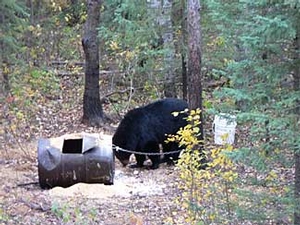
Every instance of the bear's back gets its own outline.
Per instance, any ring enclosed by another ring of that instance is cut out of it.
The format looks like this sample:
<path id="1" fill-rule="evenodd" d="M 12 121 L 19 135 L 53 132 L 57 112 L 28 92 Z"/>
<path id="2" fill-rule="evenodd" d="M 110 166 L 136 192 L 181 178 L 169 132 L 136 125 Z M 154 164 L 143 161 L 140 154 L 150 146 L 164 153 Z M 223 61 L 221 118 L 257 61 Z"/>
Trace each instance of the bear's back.
<path id="1" fill-rule="evenodd" d="M 186 119 L 185 121 L 186 114 L 180 112 L 178 116 L 173 116 L 173 112 L 179 112 L 183 111 L 188 108 L 188 104 L 183 100 L 170 98 L 166 98 L 168 99 L 159 100 L 143 107 L 142 106 L 143 116 L 143 121 L 139 124 L 141 125 L 140 130 L 144 130 L 141 133 L 145 135 L 149 138 L 155 138 L 161 142 L 166 139 L 166 134 L 174 134 L 181 128 L 179 127 L 184 127 L 187 123 Z"/>

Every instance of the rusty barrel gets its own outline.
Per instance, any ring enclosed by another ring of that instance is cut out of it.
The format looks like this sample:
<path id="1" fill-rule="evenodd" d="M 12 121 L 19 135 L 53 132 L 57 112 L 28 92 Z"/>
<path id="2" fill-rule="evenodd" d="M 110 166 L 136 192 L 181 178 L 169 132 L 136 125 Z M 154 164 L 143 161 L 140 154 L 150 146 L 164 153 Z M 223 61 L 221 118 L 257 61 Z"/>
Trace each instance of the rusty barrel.
<path id="1" fill-rule="evenodd" d="M 108 185 L 112 185 L 113 183 L 115 168 L 114 157 L 111 144 L 101 144 L 96 135 L 85 134 L 77 135 L 68 135 L 55 138 L 45 139 L 43 138 L 38 141 L 38 169 L 39 181 L 41 188 L 51 188 L 57 186 L 64 187 L 68 187 L 76 183 L 82 182 L 85 183 L 102 183 Z"/>

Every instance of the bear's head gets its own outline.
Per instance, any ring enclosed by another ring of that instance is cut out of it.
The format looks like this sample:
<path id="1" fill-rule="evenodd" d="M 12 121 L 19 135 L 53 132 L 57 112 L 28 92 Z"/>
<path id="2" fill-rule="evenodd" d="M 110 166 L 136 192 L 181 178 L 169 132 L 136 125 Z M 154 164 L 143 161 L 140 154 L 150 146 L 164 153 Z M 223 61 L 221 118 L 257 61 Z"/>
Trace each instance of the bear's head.
<path id="1" fill-rule="evenodd" d="M 129 161 L 131 153 L 129 153 L 125 151 L 121 148 L 117 146 L 113 146 L 113 151 L 116 158 L 121 162 L 124 167 L 128 165 L 129 163 Z"/>
<path id="2" fill-rule="evenodd" d="M 140 127 L 144 118 L 143 113 L 141 109 L 133 109 L 127 113 L 123 119 L 120 123 L 112 139 L 113 146 L 113 151 L 117 159 L 125 166 L 129 164 L 129 160 L 132 153 L 129 151 L 136 151 L 137 146 L 140 141 Z"/>

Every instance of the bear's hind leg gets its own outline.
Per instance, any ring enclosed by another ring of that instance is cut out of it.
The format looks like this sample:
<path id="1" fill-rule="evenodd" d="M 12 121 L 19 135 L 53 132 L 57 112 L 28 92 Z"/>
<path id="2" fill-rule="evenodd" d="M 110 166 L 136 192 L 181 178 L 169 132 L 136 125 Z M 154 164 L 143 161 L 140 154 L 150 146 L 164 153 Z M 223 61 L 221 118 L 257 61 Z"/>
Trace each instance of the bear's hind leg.
<path id="1" fill-rule="evenodd" d="M 151 164 L 150 169 L 157 169 L 159 168 L 160 160 L 160 155 L 150 155 L 148 156 L 152 163 L 152 166 Z"/>
<path id="2" fill-rule="evenodd" d="M 174 142 L 170 142 L 168 143 L 163 143 L 163 152 L 166 153 L 175 151 L 176 153 L 168 154 L 164 154 L 163 159 L 162 158 L 161 163 L 163 163 L 167 162 L 167 165 L 174 165 L 178 160 L 180 153 L 181 149 L 178 144 L 179 143 Z M 177 150 L 178 152 L 176 152 Z"/>
<path id="3" fill-rule="evenodd" d="M 160 155 L 158 154 L 156 154 L 160 152 L 159 144 L 155 141 L 150 141 L 152 142 L 147 142 L 147 143 L 144 150 L 145 152 L 149 153 L 148 156 L 149 159 L 151 160 L 152 164 L 150 167 L 150 169 L 155 169 L 159 168 L 160 160 Z"/>

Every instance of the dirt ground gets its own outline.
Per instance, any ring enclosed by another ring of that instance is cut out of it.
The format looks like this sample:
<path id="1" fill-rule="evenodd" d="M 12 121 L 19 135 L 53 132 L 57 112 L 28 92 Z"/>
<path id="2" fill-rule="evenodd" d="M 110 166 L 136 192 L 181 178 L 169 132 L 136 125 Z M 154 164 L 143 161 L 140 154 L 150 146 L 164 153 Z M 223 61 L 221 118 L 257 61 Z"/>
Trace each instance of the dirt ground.
<path id="1" fill-rule="evenodd" d="M 5 112 L 0 119 L 0 225 L 5 224 L 70 224 L 128 225 L 185 224 L 180 222 L 183 218 L 184 212 L 175 204 L 175 200 L 178 195 L 176 170 L 172 167 L 162 164 L 160 168 L 155 170 L 123 168 L 117 160 L 115 164 L 115 172 L 114 185 L 108 186 L 101 184 L 85 184 L 79 183 L 67 188 L 56 187 L 50 190 L 40 189 L 37 158 L 38 138 L 48 138 L 59 137 L 63 135 L 82 132 L 112 135 L 120 118 L 115 119 L 115 113 L 109 114 L 114 122 L 109 126 L 105 126 L 101 128 L 91 127 L 81 123 L 82 113 L 82 99 L 77 97 L 82 95 L 83 84 L 82 78 L 76 79 L 72 77 L 61 79 L 62 92 L 59 101 L 53 100 L 40 101 L 36 105 L 38 109 L 34 109 L 33 119 L 19 123 L 11 118 L 15 118 L 8 109 L 6 105 L 0 106 L 1 110 Z M 110 112 L 109 106 L 104 105 L 104 111 Z"/>
<path id="2" fill-rule="evenodd" d="M 114 185 L 108 186 L 101 184 L 89 184 L 79 183 L 67 188 L 58 187 L 48 190 L 41 189 L 38 182 L 37 145 L 37 141 L 29 143 L 23 143 L 23 152 L 18 149 L 6 149 L 0 153 L 0 224 L 83 224 L 118 225 L 148 225 L 171 224 L 184 224 L 184 217 L 185 213 L 176 205 L 175 200 L 178 196 L 177 179 L 176 168 L 162 164 L 159 169 L 155 170 L 123 168 L 117 160 L 116 163 Z"/>
<path id="3" fill-rule="evenodd" d="M 60 78 L 60 90 L 56 93 L 57 98 L 40 97 L 31 105 L 30 112 L 25 108 L 19 108 L 31 116 L 27 120 L 19 121 L 14 113 L 9 110 L 9 101 L 0 107 L 3 113 L 0 117 L 0 224 L 82 224 L 117 225 L 185 225 L 184 219 L 186 214 L 180 206 L 176 204 L 176 200 L 179 196 L 178 183 L 178 173 L 175 168 L 162 164 L 159 169 L 155 170 L 123 168 L 117 160 L 115 174 L 114 185 L 108 186 L 101 184 L 76 184 L 68 188 L 57 187 L 50 190 L 42 190 L 38 182 L 37 142 L 39 138 L 59 137 L 66 134 L 83 132 L 112 135 L 123 114 L 129 109 L 122 105 L 121 110 L 117 110 L 121 103 L 103 104 L 103 110 L 114 120 L 110 126 L 99 128 L 91 127 L 81 123 L 82 113 L 82 100 L 84 81 L 82 76 L 65 76 Z M 211 122 L 207 121 L 208 127 L 207 131 L 211 129 Z M 134 107 L 132 102 L 125 104 Z M 143 105 L 142 101 L 137 105 Z"/>

